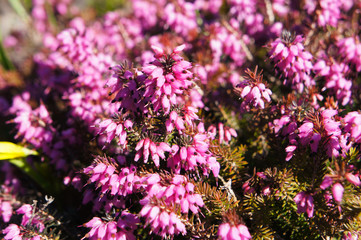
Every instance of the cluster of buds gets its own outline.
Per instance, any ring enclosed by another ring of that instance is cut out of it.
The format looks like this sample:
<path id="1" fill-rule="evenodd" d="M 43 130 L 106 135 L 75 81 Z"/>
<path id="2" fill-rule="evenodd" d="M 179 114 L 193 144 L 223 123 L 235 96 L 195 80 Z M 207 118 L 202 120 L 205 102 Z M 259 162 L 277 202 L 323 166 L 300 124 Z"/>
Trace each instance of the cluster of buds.
<path id="1" fill-rule="evenodd" d="M 241 105 L 242 109 L 248 110 L 252 107 L 262 108 L 261 109 L 265 108 L 265 102 L 271 102 L 271 97 L 272 91 L 266 87 L 265 82 L 264 84 L 263 79 L 262 70 L 258 75 L 257 73 L 258 67 L 256 67 L 253 73 L 250 69 L 245 70 L 247 75 L 241 83 L 236 86 L 235 91 L 240 97 L 243 101 Z"/>

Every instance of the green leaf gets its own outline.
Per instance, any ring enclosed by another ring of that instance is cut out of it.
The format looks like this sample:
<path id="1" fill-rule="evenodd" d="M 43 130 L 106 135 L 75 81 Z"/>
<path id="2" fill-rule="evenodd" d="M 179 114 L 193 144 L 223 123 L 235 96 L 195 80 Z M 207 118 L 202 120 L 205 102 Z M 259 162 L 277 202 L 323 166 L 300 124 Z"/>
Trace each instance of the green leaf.
<path id="1" fill-rule="evenodd" d="M 31 19 L 28 13 L 20 1 L 21 0 L 8 0 L 10 4 L 17 14 L 27 23 L 29 23 Z"/>
<path id="2" fill-rule="evenodd" d="M 3 67 L 5 70 L 10 71 L 8 70 L 13 70 L 15 69 L 12 63 L 8 57 L 6 53 L 2 44 L 2 39 L 0 35 L 0 63 Z"/>
<path id="3" fill-rule="evenodd" d="M 35 151 L 10 142 L 0 142 L 0 160 L 6 160 L 17 167 L 21 170 L 31 178 L 41 187 L 48 193 L 54 196 L 60 192 L 61 185 L 59 181 L 52 172 L 47 162 L 35 162 L 32 166 L 27 162 L 26 157 L 30 155 L 37 155 L 39 154 Z"/>
<path id="4" fill-rule="evenodd" d="M 22 158 L 26 157 L 30 155 L 37 155 L 39 154 L 35 151 L 10 142 L 0 142 L 0 160 L 5 160 L 18 158 Z"/>

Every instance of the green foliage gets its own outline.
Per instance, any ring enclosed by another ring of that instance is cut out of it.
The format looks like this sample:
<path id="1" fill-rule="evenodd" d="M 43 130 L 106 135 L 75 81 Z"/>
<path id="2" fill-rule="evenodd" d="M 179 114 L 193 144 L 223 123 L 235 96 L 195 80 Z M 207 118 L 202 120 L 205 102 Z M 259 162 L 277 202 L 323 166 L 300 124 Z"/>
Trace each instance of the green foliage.
<path id="1" fill-rule="evenodd" d="M 8 71 L 13 70 L 14 70 L 14 66 L 11 61 L 8 57 L 2 44 L 2 39 L 0 34 L 0 63 L 3 68 Z"/>
<path id="2" fill-rule="evenodd" d="M 24 7 L 21 1 L 19 0 L 8 0 L 10 4 L 16 13 L 27 23 L 29 23 L 31 18 L 30 17 L 28 13 Z"/>
<path id="3" fill-rule="evenodd" d="M 97 15 L 101 16 L 110 11 L 113 11 L 119 8 L 125 7 L 124 6 L 126 2 L 125 0 L 92 0 L 90 5 L 96 10 L 97 14 Z"/>
<path id="4" fill-rule="evenodd" d="M 57 195 L 60 191 L 61 184 L 57 178 L 53 175 L 51 170 L 49 164 L 45 162 L 36 162 L 30 165 L 26 159 L 27 156 L 32 155 L 39 155 L 36 151 L 28 149 L 19 145 L 9 142 L 0 142 L 0 160 L 6 160 L 17 167 L 31 178 L 49 194 L 53 195 Z"/>

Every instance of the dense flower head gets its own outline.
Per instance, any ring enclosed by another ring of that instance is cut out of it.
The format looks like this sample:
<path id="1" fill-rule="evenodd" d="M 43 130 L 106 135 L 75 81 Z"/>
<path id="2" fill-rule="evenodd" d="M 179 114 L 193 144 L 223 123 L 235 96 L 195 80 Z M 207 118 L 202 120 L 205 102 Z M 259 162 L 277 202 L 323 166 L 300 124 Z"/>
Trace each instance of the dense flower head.
<path id="1" fill-rule="evenodd" d="M 154 55 L 156 59 L 151 65 L 145 66 L 142 70 L 147 76 L 144 83 L 145 87 L 144 97 L 149 97 L 156 111 L 163 109 L 165 113 L 169 113 L 171 105 L 182 104 L 182 101 L 178 98 L 184 95 L 186 90 L 192 87 L 193 83 L 192 84 L 193 75 L 190 71 L 191 67 L 191 63 L 183 59 L 179 54 L 185 47 L 185 45 L 181 45 L 174 49 L 171 54 L 165 54 L 164 50 L 156 46 L 153 46 Z"/>
<path id="2" fill-rule="evenodd" d="M 350 133 L 351 140 L 357 143 L 361 143 L 361 114 L 358 112 L 352 111 L 354 112 L 349 112 L 343 119 L 344 125 L 345 123 L 344 131 Z"/>
<path id="3" fill-rule="evenodd" d="M 230 12 L 232 16 L 234 16 L 237 20 L 245 25 L 248 33 L 251 35 L 261 32 L 264 30 L 264 25 L 263 23 L 264 19 L 263 15 L 258 12 L 257 11 L 257 5 L 258 5 L 257 1 L 251 0 L 253 1 L 243 0 L 229 0 L 227 1 L 230 5 Z"/>
<path id="4" fill-rule="evenodd" d="M 150 202 L 145 204 L 139 214 L 146 219 L 146 224 L 150 226 L 153 232 L 163 237 L 164 238 L 168 236 L 172 236 L 180 234 L 185 235 L 186 233 L 186 229 L 185 225 L 180 217 L 176 213 L 169 209 L 165 208 L 159 203 L 155 202 L 155 203 Z M 156 201 L 155 199 L 152 200 Z"/>
<path id="5" fill-rule="evenodd" d="M 195 186 L 186 179 L 183 175 L 165 176 L 161 176 L 157 174 L 151 174 L 146 176 L 142 180 L 143 184 L 148 194 L 141 201 L 143 207 L 140 213 L 141 216 L 146 218 L 146 224 L 150 226 L 153 232 L 163 237 L 176 235 L 180 234 L 184 235 L 186 232 L 183 216 L 178 214 L 181 213 L 186 214 L 190 211 L 194 213 L 198 213 L 200 207 L 204 206 L 202 198 L 199 194 L 194 193 Z"/>
<path id="6" fill-rule="evenodd" d="M 341 39 L 337 42 L 337 48 L 338 46 L 339 54 L 348 62 L 346 63 L 350 63 L 355 66 L 355 67 L 357 71 L 361 71 L 361 52 L 360 47 L 361 45 L 360 40 L 358 36 L 354 37 L 350 37 Z"/>
<path id="7" fill-rule="evenodd" d="M 136 229 L 136 224 L 140 223 L 139 222 L 139 218 L 137 216 L 126 211 L 123 211 L 118 217 L 118 221 L 105 221 L 97 217 L 95 217 L 88 222 L 84 224 L 84 226 L 91 229 L 85 237 L 89 239 L 106 239 L 119 240 L 132 239 L 136 239 L 133 233 L 134 229 Z"/>
<path id="8" fill-rule="evenodd" d="M 318 1 L 312 0 L 307 0 L 304 7 L 307 11 L 307 13 L 311 16 L 316 16 L 317 20 L 317 24 L 322 27 L 326 27 L 328 25 L 333 27 L 337 27 L 338 21 L 341 17 L 341 10 L 342 2 L 344 1 L 330 0 L 322 0 Z"/>
<path id="9" fill-rule="evenodd" d="M 207 134 L 204 129 L 204 126 L 200 123 L 194 130 L 199 131 L 190 135 L 186 135 L 181 138 L 181 144 L 175 144 L 171 146 L 172 151 L 167 161 L 167 166 L 174 170 L 176 173 L 180 173 L 181 169 L 194 171 L 198 171 L 199 166 L 203 172 L 203 175 L 208 175 L 211 170 L 213 174 L 217 178 L 219 171 L 219 164 L 215 158 L 209 151 L 209 145 L 208 138 Z"/>
<path id="10" fill-rule="evenodd" d="M 170 147 L 167 143 L 163 142 L 154 142 L 150 139 L 148 138 L 144 138 L 146 139 L 141 139 L 137 144 L 135 148 L 135 152 L 136 150 L 137 152 L 135 156 L 134 161 L 138 161 L 142 156 L 144 163 L 148 163 L 148 158 L 151 157 L 156 167 L 160 167 L 160 159 L 165 159 L 165 152 L 171 152 L 171 148 Z"/>
<path id="11" fill-rule="evenodd" d="M 119 166 L 114 159 L 110 159 L 98 158 L 94 164 L 82 170 L 85 174 L 89 175 L 89 183 L 95 183 L 96 189 L 99 188 L 102 195 L 108 193 L 113 196 L 126 196 L 132 193 L 136 188 L 136 183 L 141 179 L 136 175 L 136 166 L 124 167 L 118 170 Z"/>
<path id="12" fill-rule="evenodd" d="M 68 166 L 65 160 L 64 154 L 62 150 L 65 141 L 70 141 L 75 142 L 75 139 L 67 136 L 67 132 L 71 131 L 71 128 L 65 130 L 61 132 L 57 132 L 54 126 L 52 118 L 45 106 L 43 102 L 40 102 L 40 106 L 34 109 L 29 105 L 30 97 L 30 93 L 26 93 L 21 96 L 16 97 L 12 107 L 8 110 L 12 113 L 16 115 L 16 117 L 10 121 L 16 124 L 18 131 L 15 137 L 32 144 L 35 147 L 42 150 L 45 154 L 49 156 L 52 164 L 55 164 L 56 168 L 59 169 L 66 170 Z"/>
<path id="13" fill-rule="evenodd" d="M 109 143 L 116 137 L 117 137 L 120 145 L 124 147 L 125 147 L 127 143 L 126 138 L 127 140 L 127 129 L 131 129 L 133 125 L 132 121 L 120 119 L 115 115 L 113 119 L 106 119 L 100 122 L 98 126 L 98 134 L 102 135 L 106 135 L 106 142 Z"/>
<path id="14" fill-rule="evenodd" d="M 314 64 L 313 71 L 317 74 L 324 77 L 326 81 L 325 88 L 330 89 L 335 93 L 336 97 L 341 103 L 343 106 L 349 103 L 351 99 L 352 91 L 351 92 L 352 86 L 352 80 L 346 79 L 347 73 L 349 69 L 347 65 L 343 63 L 339 63 L 335 62 L 327 63 L 323 60 L 319 60 L 318 62 Z"/>
<path id="15" fill-rule="evenodd" d="M 217 70 L 219 68 L 219 64 L 222 60 L 222 55 L 226 54 L 233 60 L 236 66 L 241 66 L 246 62 L 247 56 L 245 45 L 250 42 L 249 36 L 243 33 L 239 29 L 239 24 L 236 19 L 232 19 L 228 22 L 223 22 L 223 24 L 215 23 L 209 27 L 213 35 L 209 44 L 212 51 L 212 66 L 206 66 L 209 68 L 208 72 L 212 72 Z"/>
<path id="16" fill-rule="evenodd" d="M 44 104 L 42 104 L 37 108 L 33 110 L 30 106 L 25 99 L 29 100 L 28 96 L 23 99 L 20 95 L 17 99 L 17 103 L 9 110 L 13 113 L 17 114 L 17 117 L 13 119 L 13 122 L 18 125 L 18 129 L 17 138 L 23 137 L 25 139 L 30 142 L 36 147 L 41 147 L 43 140 L 48 142 L 52 141 L 54 129 L 52 125 L 52 120 Z"/>
<path id="17" fill-rule="evenodd" d="M 313 66 L 311 61 L 312 59 L 312 54 L 307 51 L 302 43 L 304 38 L 300 35 L 298 35 L 293 38 L 290 34 L 291 33 L 283 31 L 283 38 L 278 38 L 269 44 L 270 50 L 270 57 L 274 62 L 280 73 L 284 78 L 283 84 L 288 85 L 300 92 L 302 92 L 306 86 L 306 88 L 316 84 L 312 78 L 311 78 L 310 74 Z"/>
<path id="18" fill-rule="evenodd" d="M 152 1 L 146 0 L 132 0 L 132 8 L 134 9 L 134 13 L 137 19 L 138 19 L 143 23 L 142 26 L 147 29 L 150 28 L 154 27 L 157 23 L 158 19 L 157 17 L 158 11 L 159 9 L 163 9 L 165 7 L 166 1 L 162 0 L 150 0 Z"/>
<path id="19" fill-rule="evenodd" d="M 254 72 L 250 71 L 252 70 L 247 69 L 246 73 L 247 75 L 243 81 L 235 88 L 236 93 L 238 93 L 243 100 L 241 107 L 244 109 L 248 109 L 251 107 L 258 107 L 262 109 L 265 108 L 265 102 L 271 102 L 271 97 L 272 91 L 265 87 L 267 86 L 263 83 L 262 70 L 257 76 L 257 66 Z"/>
<path id="20" fill-rule="evenodd" d="M 199 207 L 203 207 L 204 205 L 202 198 L 200 194 L 195 194 L 194 191 L 195 186 L 190 182 L 182 175 L 177 174 L 172 177 L 163 179 L 157 174 L 152 174 L 142 179 L 148 192 L 147 196 L 144 198 L 149 200 L 154 197 L 157 199 L 162 199 L 166 205 L 180 206 L 182 213 L 187 213 L 191 211 L 196 214 L 199 210 Z"/>
<path id="21" fill-rule="evenodd" d="M 295 153 L 295 151 L 301 147 L 310 147 L 312 153 L 316 153 L 320 151 L 325 151 L 328 157 L 337 157 L 341 155 L 344 156 L 352 146 L 353 142 L 349 140 L 349 136 L 345 130 L 341 125 L 341 118 L 337 115 L 339 111 L 332 109 L 320 109 L 309 114 L 308 117 L 301 122 L 299 122 L 293 117 L 287 114 L 283 116 L 279 119 L 275 119 L 271 125 L 277 135 L 280 134 L 288 137 L 289 143 L 285 150 L 287 154 L 286 159 L 287 161 L 291 159 Z"/>
<path id="22" fill-rule="evenodd" d="M 65 15 L 70 9 L 70 5 L 71 7 L 72 0 L 52 0 L 48 1 L 38 0 L 33 0 L 32 2 L 33 6 L 32 8 L 31 15 L 35 28 L 41 33 L 45 34 L 45 33 L 53 31 L 48 14 L 49 8 L 50 7 L 53 12 L 60 15 Z M 76 11 L 77 10 L 73 7 L 72 11 Z"/>
<path id="23" fill-rule="evenodd" d="M 164 15 L 165 21 L 169 27 L 173 29 L 177 33 L 187 38 L 190 34 L 193 31 L 197 32 L 197 28 L 196 11 L 195 6 L 193 3 L 182 0 L 177 0 L 173 3 L 169 3 L 165 6 L 164 11 Z"/>

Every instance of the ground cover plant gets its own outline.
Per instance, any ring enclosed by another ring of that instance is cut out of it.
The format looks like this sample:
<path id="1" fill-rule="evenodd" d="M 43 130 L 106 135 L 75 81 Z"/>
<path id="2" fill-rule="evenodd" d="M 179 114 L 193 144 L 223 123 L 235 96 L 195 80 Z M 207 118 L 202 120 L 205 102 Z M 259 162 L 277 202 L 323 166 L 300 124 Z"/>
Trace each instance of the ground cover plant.
<path id="1" fill-rule="evenodd" d="M 0 235 L 4 240 L 31 239 L 342 239 L 355 240 L 361 235 L 360 145 L 361 141 L 361 45 L 360 41 L 361 5 L 360 0 L 171 0 L 90 1 L 56 0 L 10 0 L 0 4 L 15 14 L 24 28 L 10 30 L 2 35 L 0 47 L 0 172 Z"/>

